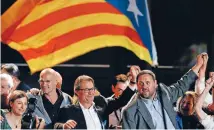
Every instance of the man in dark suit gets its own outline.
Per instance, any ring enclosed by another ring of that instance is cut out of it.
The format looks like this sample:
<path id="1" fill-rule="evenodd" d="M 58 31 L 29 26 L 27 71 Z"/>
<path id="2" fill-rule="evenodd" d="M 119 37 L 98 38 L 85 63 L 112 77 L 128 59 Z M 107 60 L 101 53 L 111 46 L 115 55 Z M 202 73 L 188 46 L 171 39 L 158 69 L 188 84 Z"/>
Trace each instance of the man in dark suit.
<path id="1" fill-rule="evenodd" d="M 5 64 L 1 66 L 1 73 L 6 73 L 10 75 L 12 77 L 14 86 L 12 89 L 12 91 L 17 90 L 21 90 L 26 92 L 30 90 L 31 87 L 27 85 L 27 84 L 20 80 L 20 72 L 18 66 L 12 63 L 7 63 L 9 64 Z"/>
<path id="2" fill-rule="evenodd" d="M 127 107 L 123 110 L 122 127 L 124 129 L 175 129 L 176 127 L 176 113 L 173 109 L 173 103 L 175 103 L 179 97 L 183 95 L 190 87 L 195 81 L 197 78 L 198 72 L 201 67 L 203 63 L 203 59 L 202 58 L 203 54 L 199 54 L 197 58 L 197 62 L 195 66 L 188 72 L 176 83 L 170 86 L 167 86 L 161 83 L 158 86 L 155 75 L 152 71 L 148 70 L 144 70 L 139 73 L 137 77 L 137 84 L 138 92 L 131 100 L 126 106 Z"/>
<path id="3" fill-rule="evenodd" d="M 107 102 L 106 101 L 106 105 L 99 105 L 99 106 L 94 103 L 95 89 L 94 85 L 94 81 L 91 77 L 84 75 L 78 77 L 75 81 L 74 86 L 74 91 L 78 98 L 78 103 L 75 105 L 70 105 L 66 107 L 61 109 L 59 115 L 57 122 L 54 127 L 54 128 L 59 129 L 73 129 L 71 128 L 80 129 L 104 129 L 104 121 L 109 114 L 114 111 L 127 104 L 129 100 L 135 92 L 130 88 L 129 87 L 125 90 L 123 94 L 119 99 L 111 100 Z"/>

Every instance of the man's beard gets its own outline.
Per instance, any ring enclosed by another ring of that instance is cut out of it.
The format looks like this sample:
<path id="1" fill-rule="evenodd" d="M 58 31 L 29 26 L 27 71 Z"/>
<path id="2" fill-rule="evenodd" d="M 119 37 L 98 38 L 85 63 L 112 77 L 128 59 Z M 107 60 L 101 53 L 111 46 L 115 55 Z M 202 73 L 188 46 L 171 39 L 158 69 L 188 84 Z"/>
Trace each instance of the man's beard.
<path id="1" fill-rule="evenodd" d="M 150 99 L 151 97 L 149 92 L 144 92 L 142 93 L 141 94 L 142 99 L 143 98 Z"/>

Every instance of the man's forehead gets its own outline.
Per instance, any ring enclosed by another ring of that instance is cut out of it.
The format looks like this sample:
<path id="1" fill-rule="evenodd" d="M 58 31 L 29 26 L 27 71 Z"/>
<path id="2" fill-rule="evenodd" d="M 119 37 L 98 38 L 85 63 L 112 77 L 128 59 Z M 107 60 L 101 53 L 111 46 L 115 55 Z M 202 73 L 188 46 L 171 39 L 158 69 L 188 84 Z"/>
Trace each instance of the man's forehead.
<path id="1" fill-rule="evenodd" d="M 41 78 L 44 79 L 42 78 L 49 79 L 54 78 L 54 75 L 50 73 L 45 73 L 41 75 L 40 74 L 40 78 Z"/>
<path id="2" fill-rule="evenodd" d="M 138 77 L 140 78 L 138 78 L 139 80 L 142 79 L 140 80 L 147 79 L 153 79 L 151 75 L 149 74 L 144 74 Z"/>
<path id="3" fill-rule="evenodd" d="M 93 82 L 89 80 L 82 80 L 84 81 L 80 82 L 80 86 L 83 87 L 84 87 L 87 86 L 85 87 L 90 86 L 94 86 Z"/>
<path id="4" fill-rule="evenodd" d="M 116 87 L 121 88 L 123 88 L 127 86 L 126 82 L 117 82 Z"/>

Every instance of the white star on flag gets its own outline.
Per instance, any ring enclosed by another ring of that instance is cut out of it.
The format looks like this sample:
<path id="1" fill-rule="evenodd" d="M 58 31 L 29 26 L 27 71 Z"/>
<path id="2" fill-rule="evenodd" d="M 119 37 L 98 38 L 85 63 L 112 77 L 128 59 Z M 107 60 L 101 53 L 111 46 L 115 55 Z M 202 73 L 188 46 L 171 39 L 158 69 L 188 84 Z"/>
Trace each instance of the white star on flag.
<path id="1" fill-rule="evenodd" d="M 137 25 L 139 26 L 138 15 L 140 16 L 144 16 L 143 15 L 138 8 L 136 2 L 136 0 L 129 0 L 129 5 L 127 9 L 127 11 L 132 12 L 134 14 Z"/>

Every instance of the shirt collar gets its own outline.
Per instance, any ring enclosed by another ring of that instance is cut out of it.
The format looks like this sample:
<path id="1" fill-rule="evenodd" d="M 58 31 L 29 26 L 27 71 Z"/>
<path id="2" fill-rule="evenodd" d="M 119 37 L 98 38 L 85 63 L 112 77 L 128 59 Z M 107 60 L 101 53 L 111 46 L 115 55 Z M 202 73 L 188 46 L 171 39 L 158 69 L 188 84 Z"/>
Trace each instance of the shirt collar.
<path id="1" fill-rule="evenodd" d="M 85 108 L 79 101 L 80 106 L 82 110 L 93 110 L 95 106 L 95 104 L 96 103 L 92 102 L 92 105 L 89 109 Z"/>
<path id="2" fill-rule="evenodd" d="M 155 99 L 148 99 L 144 98 L 139 95 L 140 99 L 142 100 L 147 104 L 149 104 L 153 102 L 158 100 L 157 96 L 157 92 L 154 98 Z"/>
<path id="3" fill-rule="evenodd" d="M 62 91 L 60 89 L 56 88 L 56 92 L 58 96 L 59 97 L 63 96 L 62 93 Z M 44 93 L 41 89 L 39 93 L 41 94 L 40 95 L 44 96 Z"/>

